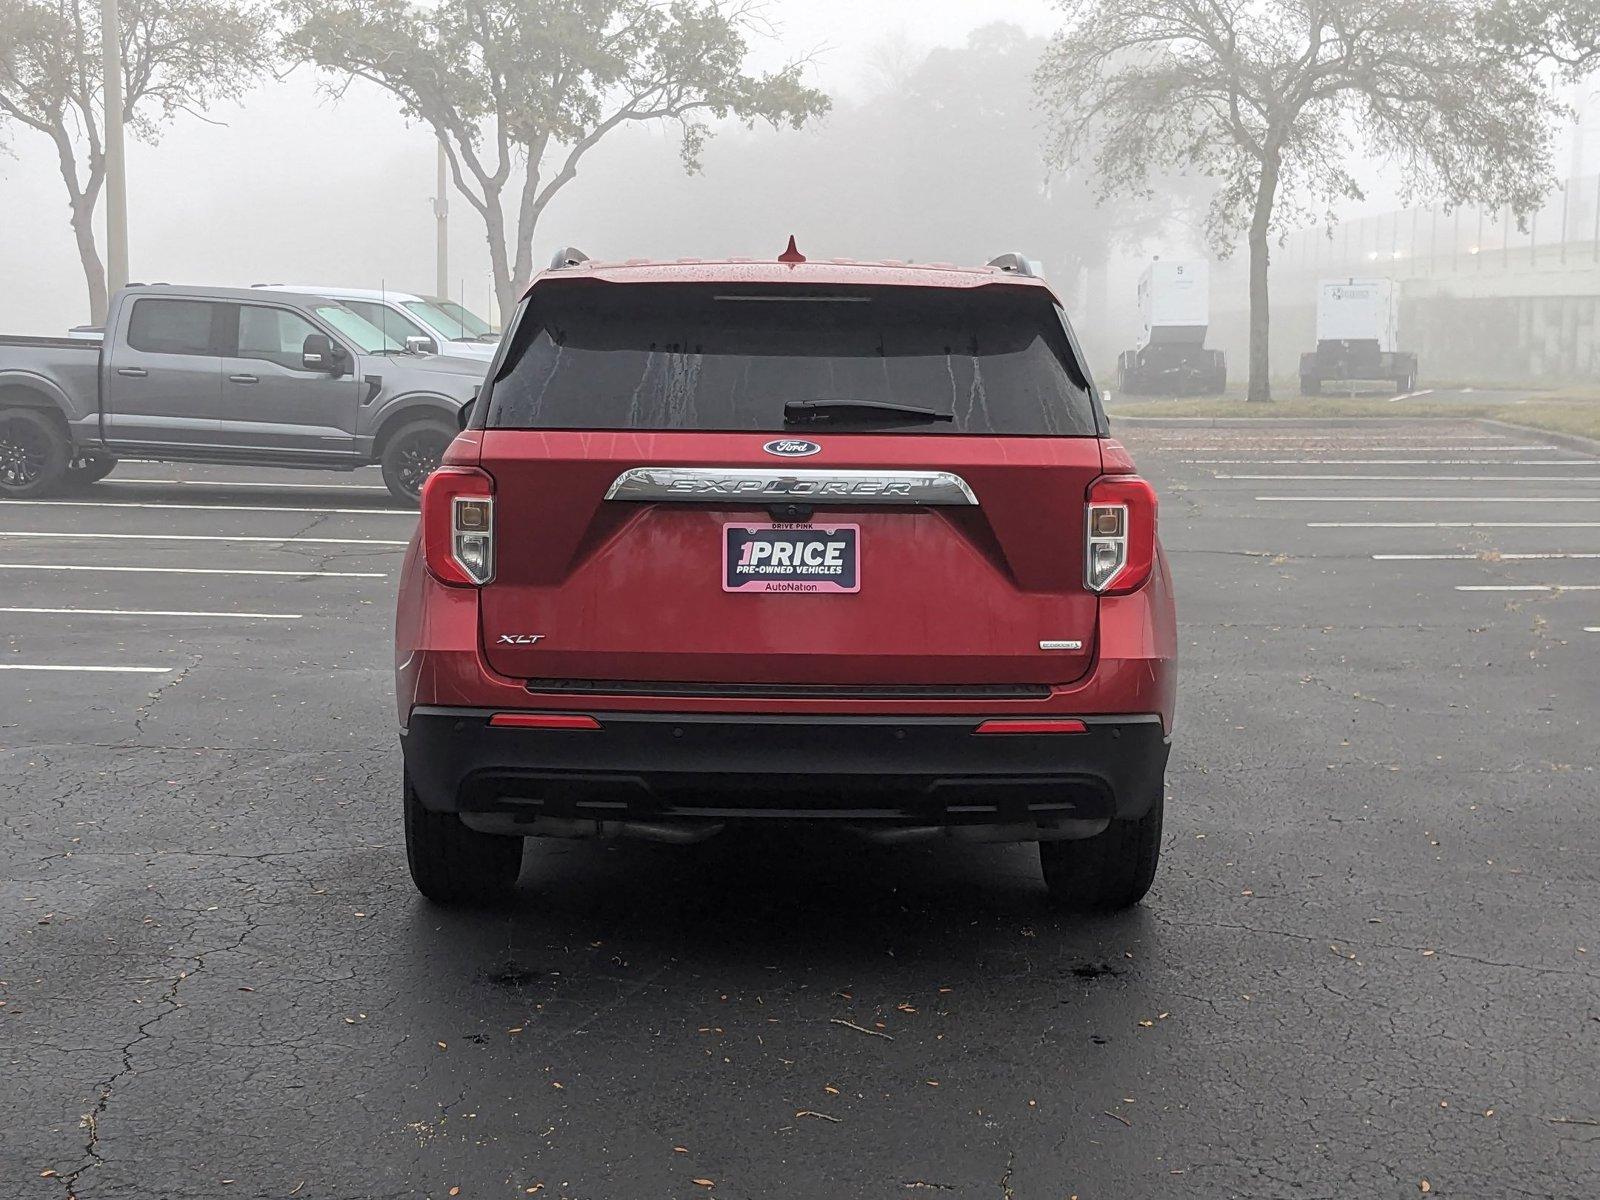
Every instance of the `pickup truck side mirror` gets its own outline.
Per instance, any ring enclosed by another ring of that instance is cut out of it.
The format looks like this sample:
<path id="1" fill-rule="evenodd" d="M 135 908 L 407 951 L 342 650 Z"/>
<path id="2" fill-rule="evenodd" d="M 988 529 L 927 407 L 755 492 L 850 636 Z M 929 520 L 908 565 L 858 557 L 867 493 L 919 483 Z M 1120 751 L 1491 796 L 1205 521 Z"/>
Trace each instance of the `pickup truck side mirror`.
<path id="1" fill-rule="evenodd" d="M 302 364 L 305 369 L 317 371 L 331 371 L 333 366 L 333 348 L 330 338 L 323 334 L 313 333 L 305 338 L 302 348 Z"/>
<path id="2" fill-rule="evenodd" d="M 346 373 L 350 368 L 349 354 L 342 347 L 336 344 L 325 334 L 314 333 L 307 336 L 302 345 L 302 365 L 307 370 L 327 372 L 337 377 Z"/>
<path id="3" fill-rule="evenodd" d="M 405 350 L 409 353 L 419 355 L 439 353 L 439 348 L 434 339 L 421 335 L 411 335 L 404 339 Z"/>

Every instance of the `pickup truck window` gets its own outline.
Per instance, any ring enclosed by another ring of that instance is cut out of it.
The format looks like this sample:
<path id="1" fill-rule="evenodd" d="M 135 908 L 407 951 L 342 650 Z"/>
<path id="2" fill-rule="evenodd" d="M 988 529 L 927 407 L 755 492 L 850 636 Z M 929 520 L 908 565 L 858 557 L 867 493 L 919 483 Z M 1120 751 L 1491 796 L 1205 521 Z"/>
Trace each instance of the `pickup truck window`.
<path id="1" fill-rule="evenodd" d="M 239 357 L 265 360 L 290 369 L 302 370 L 302 350 L 306 337 L 321 332 L 305 318 L 287 310 L 246 305 L 240 309 L 237 353 Z"/>
<path id="2" fill-rule="evenodd" d="M 457 303 L 446 299 L 431 298 L 420 302 L 406 302 L 405 307 L 422 314 L 424 310 L 436 313 L 449 320 L 449 324 L 436 326 L 446 333 L 463 340 L 472 339 L 488 342 L 498 341 L 499 335 L 486 321 Z M 453 329 L 460 332 L 452 334 Z"/>
<path id="3" fill-rule="evenodd" d="M 152 353 L 198 355 L 217 355 L 213 334 L 213 318 L 220 306 L 203 301 L 143 298 L 136 301 L 131 315 L 126 339 L 129 346 L 138 351 Z"/>
<path id="4" fill-rule="evenodd" d="M 420 301 L 409 301 L 402 304 L 412 314 L 448 340 L 471 340 L 470 336 L 465 333 L 461 325 L 455 318 L 430 304 Z"/>
<path id="5" fill-rule="evenodd" d="M 379 302 L 345 298 L 341 303 L 378 329 L 391 340 L 402 343 L 404 338 L 412 336 L 434 337 L 432 333 L 410 318 Z"/>
<path id="6" fill-rule="evenodd" d="M 391 338 L 379 328 L 342 304 L 329 304 L 316 305 L 314 310 L 317 316 L 356 344 L 363 353 L 399 352 L 404 349 L 403 344 Z"/>

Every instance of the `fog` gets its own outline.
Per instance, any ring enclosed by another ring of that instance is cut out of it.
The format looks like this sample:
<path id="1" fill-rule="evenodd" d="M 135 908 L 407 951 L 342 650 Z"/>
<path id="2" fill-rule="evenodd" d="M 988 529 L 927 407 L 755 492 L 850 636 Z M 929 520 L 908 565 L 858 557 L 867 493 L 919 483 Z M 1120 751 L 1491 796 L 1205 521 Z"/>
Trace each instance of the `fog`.
<path id="1" fill-rule="evenodd" d="M 1109 379 L 1119 351 L 1133 344 L 1139 325 L 1134 285 L 1151 258 L 1212 257 L 1212 342 L 1242 362 L 1248 338 L 1244 248 L 1221 260 L 1206 246 L 1200 224 L 1213 182 L 1194 174 L 1160 180 L 1153 198 L 1099 202 L 1086 164 L 1053 173 L 1046 165 L 1047 130 L 1034 90 L 1033 66 L 1064 18 L 1047 0 L 1000 0 L 980 7 L 960 1 L 775 0 L 761 9 L 771 30 L 752 39 L 749 68 L 759 71 L 806 59 L 806 82 L 830 95 L 833 110 L 798 131 L 718 121 L 697 175 L 684 171 L 676 126 L 625 124 L 602 141 L 546 211 L 533 240 L 536 267 L 567 244 L 598 258 L 773 255 L 792 232 L 808 255 L 978 263 L 1013 249 L 1042 262 L 1078 326 L 1096 373 Z M 349 84 L 303 65 L 199 116 L 180 113 L 155 144 L 129 140 L 130 274 L 134 280 L 231 285 L 292 282 L 432 292 L 435 286 L 435 143 L 428 128 L 404 119 L 393 96 L 368 83 Z M 1288 371 L 1311 337 L 1312 291 L 1319 275 L 1368 273 L 1381 255 L 1390 274 L 1433 279 L 1462 271 L 1439 265 L 1440 220 L 1458 256 L 1478 240 L 1507 248 L 1530 237 L 1527 225 L 1499 211 L 1400 210 L 1409 180 L 1397 163 L 1360 161 L 1349 165 L 1363 195 L 1306 217 L 1273 249 L 1274 371 Z M 53 150 L 46 138 L 13 122 L 0 137 L 0 333 L 54 334 L 88 319 L 88 303 Z M 1564 92 L 1579 120 L 1557 138 L 1555 161 L 1577 202 L 1555 189 L 1531 236 L 1563 243 L 1597 239 L 1584 232 L 1594 112 L 1591 87 Z M 482 219 L 452 187 L 449 252 L 451 297 L 498 321 Z M 1464 291 L 1430 284 L 1407 293 L 1430 310 Z M 1432 345 L 1432 361 L 1469 355 L 1480 342 Z M 1582 376 L 1588 362 L 1570 358 L 1547 371 Z M 1485 300 L 1480 259 L 1465 293 Z M 1425 227 L 1429 236 L 1403 251 L 1399 239 Z M 1421 311 L 1408 323 L 1418 331 L 1431 323 Z M 1526 282 L 1486 292 L 1530 291 Z M 1481 321 L 1514 319 L 1498 309 Z"/>
<path id="2" fill-rule="evenodd" d="M 938 144 L 915 145 L 891 127 L 863 132 L 870 141 L 856 141 L 849 113 L 893 84 L 875 60 L 887 57 L 913 63 L 935 47 L 961 45 L 974 28 L 1000 19 L 1041 38 L 1058 23 L 1044 0 L 1000 0 L 977 7 L 961 0 L 779 0 L 764 6 L 773 35 L 752 40 L 750 67 L 769 70 L 792 58 L 811 58 L 810 83 L 835 97 L 836 113 L 803 133 L 720 124 L 700 176 L 683 173 L 674 129 L 623 128 L 600 146 L 550 208 L 536 237 L 536 263 L 564 244 L 578 244 L 596 256 L 776 253 L 792 231 L 821 254 L 947 258 L 1006 248 L 1009 231 L 983 181 L 990 163 L 946 164 L 948 182 L 964 184 L 938 209 L 921 203 L 849 205 L 855 187 L 846 167 L 884 148 L 906 156 L 940 157 Z M 155 146 L 129 139 L 130 274 L 134 280 L 227 284 L 285 281 L 434 290 L 434 141 L 428 129 L 404 121 L 392 96 L 359 82 L 334 99 L 309 67 L 255 89 L 241 105 L 219 105 L 202 120 L 181 114 Z M 87 303 L 53 148 L 41 134 L 0 124 L 0 280 L 0 332 L 54 333 L 87 319 Z M 481 311 L 492 305 L 482 222 L 461 196 L 453 197 L 450 229 L 452 293 Z M 998 81 L 1025 103 L 1029 80 Z M 944 239 L 951 228 L 969 233 L 953 246 Z M 1024 173 L 1040 179 L 1043 169 L 1033 161 Z"/>

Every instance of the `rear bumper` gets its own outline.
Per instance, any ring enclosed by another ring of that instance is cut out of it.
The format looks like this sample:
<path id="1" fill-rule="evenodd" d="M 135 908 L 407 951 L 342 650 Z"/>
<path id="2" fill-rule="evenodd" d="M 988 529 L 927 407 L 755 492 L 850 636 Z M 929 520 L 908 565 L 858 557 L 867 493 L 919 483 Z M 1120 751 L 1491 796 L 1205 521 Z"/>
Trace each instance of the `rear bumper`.
<path id="1" fill-rule="evenodd" d="M 401 740 L 408 774 L 424 806 L 437 811 L 507 815 L 516 820 L 654 821 L 833 820 L 885 825 L 1032 825 L 1141 816 L 1161 792 L 1169 747 L 1160 716 L 1084 717 L 1085 733 L 977 734 L 984 717 L 858 716 L 595 712 L 600 729 L 556 730 L 490 727 L 491 709 L 422 707 L 413 709 Z"/>

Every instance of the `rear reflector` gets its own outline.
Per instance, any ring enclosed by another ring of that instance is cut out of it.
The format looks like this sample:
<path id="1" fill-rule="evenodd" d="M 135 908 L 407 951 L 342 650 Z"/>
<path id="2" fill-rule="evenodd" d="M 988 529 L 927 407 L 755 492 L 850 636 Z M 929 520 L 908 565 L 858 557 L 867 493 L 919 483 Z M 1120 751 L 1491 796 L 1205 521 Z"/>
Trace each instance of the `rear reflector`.
<path id="1" fill-rule="evenodd" d="M 979 734 L 1081 734 L 1087 731 L 1085 723 L 1079 720 L 1056 720 L 1037 719 L 1033 720 L 986 720 L 974 731 Z"/>
<path id="2" fill-rule="evenodd" d="M 599 730 L 603 727 L 594 717 L 584 715 L 529 713 L 496 713 L 489 721 L 490 727 L 562 730 Z"/>

